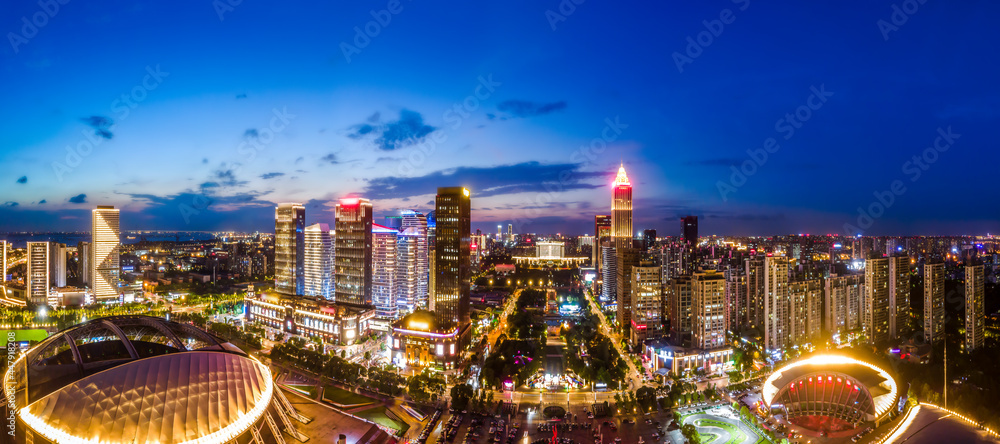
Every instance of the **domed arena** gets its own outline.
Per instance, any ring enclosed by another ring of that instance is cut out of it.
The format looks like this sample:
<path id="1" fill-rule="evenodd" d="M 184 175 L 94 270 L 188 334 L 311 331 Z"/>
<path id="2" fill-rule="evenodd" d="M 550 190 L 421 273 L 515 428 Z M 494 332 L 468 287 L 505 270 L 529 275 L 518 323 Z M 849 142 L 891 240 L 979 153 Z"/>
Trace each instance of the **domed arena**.
<path id="1" fill-rule="evenodd" d="M 289 437 L 306 440 L 297 430 L 293 420 L 305 421 L 274 386 L 269 368 L 235 346 L 209 333 L 191 326 L 148 316 L 121 316 L 95 319 L 58 332 L 20 356 L 6 371 L 4 387 L 9 425 L 6 440 L 19 443 L 285 443 Z"/>
<path id="2" fill-rule="evenodd" d="M 781 415 L 789 422 L 809 431 L 832 436 L 855 430 L 868 423 L 880 421 L 891 413 L 898 403 L 900 394 L 896 380 L 885 370 L 872 364 L 846 356 L 823 354 L 808 357 L 795 361 L 777 369 L 765 381 L 762 387 L 762 400 L 772 414 Z"/>

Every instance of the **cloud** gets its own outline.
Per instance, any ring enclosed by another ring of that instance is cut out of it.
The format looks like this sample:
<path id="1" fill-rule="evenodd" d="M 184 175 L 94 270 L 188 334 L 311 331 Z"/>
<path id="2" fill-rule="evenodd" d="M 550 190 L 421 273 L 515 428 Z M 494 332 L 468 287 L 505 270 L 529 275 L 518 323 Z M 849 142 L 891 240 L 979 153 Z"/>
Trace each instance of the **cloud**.
<path id="1" fill-rule="evenodd" d="M 334 153 L 330 153 L 320 158 L 320 161 L 323 163 L 337 164 L 341 162 L 338 161 L 337 155 Z"/>
<path id="2" fill-rule="evenodd" d="M 3 205 L 9 207 L 15 207 L 19 205 L 18 202 L 8 201 L 3 203 Z"/>
<path id="3" fill-rule="evenodd" d="M 260 178 L 265 180 L 283 176 L 285 175 L 285 173 L 277 172 L 269 172 L 271 173 L 266 173 L 261 175 Z"/>
<path id="4" fill-rule="evenodd" d="M 234 164 L 227 168 L 224 164 L 213 173 L 215 181 L 222 186 L 230 187 L 247 185 L 248 181 L 238 181 L 235 175 L 239 168 L 240 164 Z"/>
<path id="5" fill-rule="evenodd" d="M 368 118 L 366 123 L 357 124 L 351 127 L 347 137 L 357 140 L 372 138 L 377 148 L 386 151 L 391 151 L 419 143 L 438 128 L 425 124 L 422 115 L 417 112 L 403 109 L 398 120 L 381 123 L 381 115 L 377 112 Z"/>
<path id="6" fill-rule="evenodd" d="M 567 107 L 567 103 L 562 101 L 547 103 L 541 103 L 522 100 L 508 100 L 497 104 L 498 111 L 505 113 L 505 116 L 500 116 L 501 121 L 509 118 L 524 118 L 544 115 L 563 110 Z M 492 113 L 486 116 L 492 120 L 499 116 Z"/>
<path id="7" fill-rule="evenodd" d="M 412 177 L 383 177 L 370 180 L 363 195 L 370 198 L 401 198 L 421 195 L 435 192 L 438 186 L 464 186 L 470 188 L 474 198 L 528 192 L 560 192 L 579 189 L 594 189 L 605 185 L 588 183 L 591 179 L 608 177 L 608 172 L 580 172 L 581 164 L 542 164 L 538 162 L 525 163 L 487 167 L 462 167 L 434 172 L 424 176 Z"/>
<path id="8" fill-rule="evenodd" d="M 37 203 L 42 204 L 46 204 L 47 202 L 47 200 L 45 199 L 43 199 Z"/>
<path id="9" fill-rule="evenodd" d="M 20 184 L 25 184 L 27 181 L 27 176 L 22 176 L 15 181 Z"/>
<path id="10" fill-rule="evenodd" d="M 80 194 L 69 198 L 68 201 L 71 203 L 77 204 L 81 204 L 86 203 L 86 194 Z"/>
<path id="11" fill-rule="evenodd" d="M 79 119 L 84 123 L 93 128 L 97 135 L 106 139 L 112 139 L 113 135 L 110 130 L 114 123 L 111 119 L 107 117 L 95 115 Z"/>
<path id="12" fill-rule="evenodd" d="M 244 133 L 243 137 L 247 139 L 258 139 L 259 137 L 259 133 L 257 129 L 253 128 L 249 129 L 247 129 Z"/>
<path id="13" fill-rule="evenodd" d="M 239 94 L 238 94 L 234 97 L 238 100 L 241 99 L 245 99 L 247 98 L 247 94 L 243 93 Z"/>

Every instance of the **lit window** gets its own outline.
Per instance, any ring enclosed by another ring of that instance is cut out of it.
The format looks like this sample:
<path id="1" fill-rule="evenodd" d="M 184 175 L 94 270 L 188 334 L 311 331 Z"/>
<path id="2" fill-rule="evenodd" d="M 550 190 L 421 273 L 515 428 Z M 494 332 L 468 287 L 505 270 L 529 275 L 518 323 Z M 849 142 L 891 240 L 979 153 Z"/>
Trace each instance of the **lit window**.
<path id="1" fill-rule="evenodd" d="M 443 344 L 439 344 L 441 343 L 437 344 L 437 355 L 439 356 L 443 356 L 444 354 L 444 348 Z"/>
<path id="2" fill-rule="evenodd" d="M 455 344 L 453 343 L 451 344 L 450 345 L 450 354 L 453 355 L 455 354 Z"/>

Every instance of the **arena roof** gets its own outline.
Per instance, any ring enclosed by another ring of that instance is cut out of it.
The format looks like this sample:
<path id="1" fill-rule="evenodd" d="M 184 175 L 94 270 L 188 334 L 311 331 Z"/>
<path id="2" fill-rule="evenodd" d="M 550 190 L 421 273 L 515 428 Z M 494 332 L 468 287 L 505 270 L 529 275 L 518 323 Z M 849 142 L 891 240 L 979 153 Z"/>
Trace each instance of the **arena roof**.
<path id="1" fill-rule="evenodd" d="M 875 410 L 875 416 L 879 417 L 888 412 L 895 402 L 899 393 L 896 381 L 888 372 L 879 367 L 869 363 L 846 356 L 829 354 L 819 354 L 792 362 L 774 371 L 765 381 L 762 387 L 762 398 L 764 403 L 770 406 L 781 389 L 789 383 L 808 373 L 823 371 L 844 373 L 866 385 L 873 399 Z"/>

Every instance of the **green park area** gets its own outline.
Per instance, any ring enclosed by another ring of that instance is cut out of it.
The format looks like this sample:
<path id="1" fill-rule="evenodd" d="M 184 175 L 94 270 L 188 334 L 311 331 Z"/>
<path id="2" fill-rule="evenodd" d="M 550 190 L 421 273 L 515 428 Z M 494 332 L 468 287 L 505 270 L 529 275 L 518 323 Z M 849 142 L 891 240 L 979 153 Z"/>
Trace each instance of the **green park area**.
<path id="1" fill-rule="evenodd" d="M 324 386 L 323 400 L 336 404 L 344 406 L 355 406 L 373 403 L 375 401 L 371 398 L 342 389 L 329 385 Z"/>
<path id="2" fill-rule="evenodd" d="M 357 416 L 371 421 L 386 427 L 397 430 L 403 435 L 408 430 L 409 426 L 407 423 L 390 418 L 387 414 L 386 408 L 383 406 L 377 406 L 354 414 Z"/>

